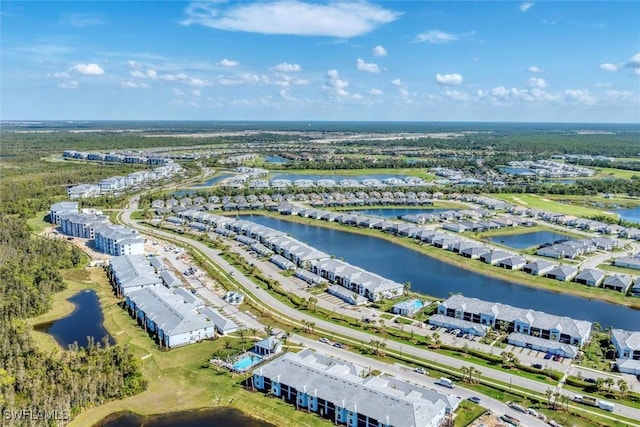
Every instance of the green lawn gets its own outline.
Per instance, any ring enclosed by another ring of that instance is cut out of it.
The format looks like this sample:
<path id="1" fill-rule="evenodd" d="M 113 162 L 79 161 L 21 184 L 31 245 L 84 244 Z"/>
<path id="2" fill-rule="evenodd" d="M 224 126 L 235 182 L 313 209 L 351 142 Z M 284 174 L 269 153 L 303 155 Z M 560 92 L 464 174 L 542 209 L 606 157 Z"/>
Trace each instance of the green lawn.
<path id="1" fill-rule="evenodd" d="M 491 196 L 518 205 L 529 208 L 555 212 L 561 214 L 571 215 L 583 217 L 592 217 L 600 215 L 607 215 L 616 216 L 607 211 L 573 204 L 563 203 L 553 200 L 550 196 L 545 195 L 525 194 L 499 193 Z M 589 196 L 590 200 L 593 197 Z"/>
<path id="2" fill-rule="evenodd" d="M 36 234 L 40 234 L 44 232 L 48 228 L 52 225 L 44 220 L 45 216 L 50 212 L 48 211 L 41 211 L 36 214 L 36 216 L 27 220 L 27 224 L 29 228 L 32 232 Z"/>
<path id="3" fill-rule="evenodd" d="M 640 176 L 640 171 L 634 171 L 621 169 L 611 168 L 594 168 L 597 173 L 594 178 L 598 178 L 600 179 L 605 178 L 609 178 L 630 179 L 634 176 Z"/>

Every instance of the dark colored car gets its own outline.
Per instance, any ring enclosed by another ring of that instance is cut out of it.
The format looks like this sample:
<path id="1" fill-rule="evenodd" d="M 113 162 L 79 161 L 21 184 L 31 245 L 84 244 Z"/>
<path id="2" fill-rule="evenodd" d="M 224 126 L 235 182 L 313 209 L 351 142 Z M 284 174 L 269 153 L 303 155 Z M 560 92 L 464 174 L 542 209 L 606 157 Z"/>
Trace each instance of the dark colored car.
<path id="1" fill-rule="evenodd" d="M 472 396 L 468 398 L 468 400 L 476 404 L 479 404 L 480 402 L 480 398 L 475 396 Z"/>
<path id="2" fill-rule="evenodd" d="M 544 359 L 547 360 L 551 359 L 554 356 L 550 353 L 546 353 L 548 354 L 545 354 Z"/>
<path id="3" fill-rule="evenodd" d="M 542 365 L 537 363 L 536 364 L 532 364 L 532 367 L 536 369 L 542 369 Z"/>

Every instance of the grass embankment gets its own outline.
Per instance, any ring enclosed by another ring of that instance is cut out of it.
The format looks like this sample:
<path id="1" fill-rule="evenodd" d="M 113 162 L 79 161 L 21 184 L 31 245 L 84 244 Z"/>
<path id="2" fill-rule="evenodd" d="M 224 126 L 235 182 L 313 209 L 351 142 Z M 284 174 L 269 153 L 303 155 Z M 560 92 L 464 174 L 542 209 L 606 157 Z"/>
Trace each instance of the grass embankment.
<path id="1" fill-rule="evenodd" d="M 260 211 L 255 213 L 288 221 L 328 228 L 380 238 L 416 251 L 449 264 L 490 277 L 501 279 L 517 284 L 547 290 L 552 292 L 569 294 L 585 298 L 596 299 L 616 304 L 628 306 L 640 310 L 640 301 L 636 298 L 628 297 L 620 293 L 600 288 L 589 287 L 573 282 L 561 282 L 543 277 L 534 276 L 522 271 L 513 271 L 490 265 L 477 260 L 471 260 L 450 251 L 438 248 L 425 244 L 420 244 L 414 239 L 397 237 L 381 231 L 350 226 L 324 221 L 289 215 L 280 215 L 272 212 Z M 247 214 L 250 212 L 224 212 L 225 215 Z"/>
<path id="2" fill-rule="evenodd" d="M 605 210 L 571 204 L 563 203 L 553 200 L 552 196 L 548 195 L 524 194 L 501 193 L 491 194 L 491 196 L 513 204 L 529 208 L 553 212 L 561 214 L 583 217 L 588 218 L 605 215 L 616 217 L 616 215 Z M 588 196 L 590 200 L 596 199 L 592 196 Z M 603 198 L 601 200 L 608 200 Z"/>
<path id="3" fill-rule="evenodd" d="M 119 345 L 126 345 L 135 356 L 141 359 L 143 374 L 149 382 L 148 389 L 140 394 L 126 399 L 114 401 L 82 412 L 71 422 L 71 426 L 93 425 L 110 414 L 126 411 L 144 415 L 214 407 L 234 407 L 241 410 L 260 407 L 259 413 L 250 413 L 276 425 L 301 425 L 322 426 L 331 424 L 315 416 L 298 411 L 292 406 L 277 399 L 266 398 L 262 393 L 253 393 L 245 390 L 241 383 L 247 376 L 232 376 L 228 371 L 214 367 L 207 362 L 216 352 L 223 358 L 249 348 L 251 340 L 247 339 L 246 344 L 236 338 L 224 338 L 213 341 L 207 341 L 167 351 L 160 350 L 148 335 L 118 304 L 120 300 L 114 297 L 102 268 L 68 270 L 64 274 L 68 288 L 53 296 L 51 311 L 30 320 L 28 324 L 33 325 L 58 319 L 70 314 L 75 307 L 66 299 L 83 290 L 92 289 L 97 292 L 104 315 L 104 327 Z M 39 347 L 44 351 L 52 352 L 59 351 L 60 347 L 49 334 L 33 331 L 33 335 Z"/>

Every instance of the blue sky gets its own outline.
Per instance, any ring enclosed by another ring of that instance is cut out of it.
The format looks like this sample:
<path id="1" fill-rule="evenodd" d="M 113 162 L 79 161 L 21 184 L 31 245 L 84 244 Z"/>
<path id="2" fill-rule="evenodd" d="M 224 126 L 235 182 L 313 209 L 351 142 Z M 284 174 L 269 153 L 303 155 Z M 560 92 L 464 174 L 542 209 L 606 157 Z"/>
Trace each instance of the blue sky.
<path id="1" fill-rule="evenodd" d="M 124 1 L 33 2 L 27 1 L 1 2 L 1 120 L 77 119 L 98 120 L 346 120 L 585 122 L 640 122 L 640 1 L 513 2 L 509 1 L 392 1 L 380 2 L 242 1 L 238 2 Z"/>

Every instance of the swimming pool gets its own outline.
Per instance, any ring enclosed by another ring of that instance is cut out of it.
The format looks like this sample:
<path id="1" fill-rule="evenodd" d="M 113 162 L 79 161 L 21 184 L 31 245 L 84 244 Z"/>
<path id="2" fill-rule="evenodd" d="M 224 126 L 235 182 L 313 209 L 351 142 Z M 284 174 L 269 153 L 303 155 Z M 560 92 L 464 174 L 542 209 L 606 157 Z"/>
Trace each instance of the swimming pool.
<path id="1" fill-rule="evenodd" d="M 232 364 L 233 369 L 240 372 L 244 372 L 252 366 L 259 363 L 262 359 L 262 357 L 256 354 L 252 354 L 254 355 L 249 355 L 242 358 Z"/>

